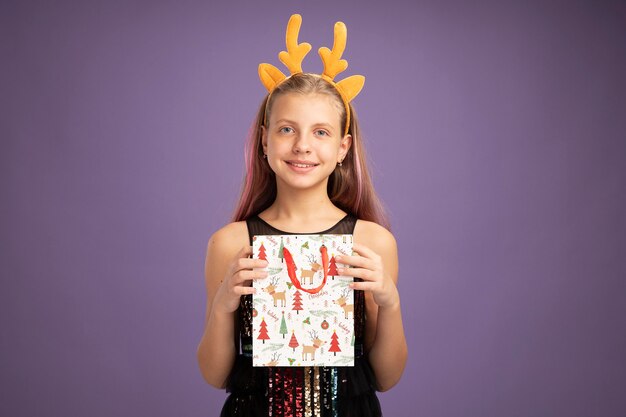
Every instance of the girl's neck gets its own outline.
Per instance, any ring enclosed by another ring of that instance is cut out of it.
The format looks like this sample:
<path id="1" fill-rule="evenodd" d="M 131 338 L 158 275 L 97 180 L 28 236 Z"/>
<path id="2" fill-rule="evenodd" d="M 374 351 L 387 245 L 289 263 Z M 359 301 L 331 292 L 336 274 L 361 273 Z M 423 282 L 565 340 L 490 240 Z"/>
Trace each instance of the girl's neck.
<path id="1" fill-rule="evenodd" d="M 305 226 L 314 226 L 340 219 L 346 214 L 342 210 L 335 206 L 329 198 L 325 186 L 323 191 L 289 189 L 289 190 L 281 190 L 279 186 L 276 198 L 272 205 L 261 213 L 262 219 L 285 225 L 301 226 L 306 229 L 313 230 Z"/>

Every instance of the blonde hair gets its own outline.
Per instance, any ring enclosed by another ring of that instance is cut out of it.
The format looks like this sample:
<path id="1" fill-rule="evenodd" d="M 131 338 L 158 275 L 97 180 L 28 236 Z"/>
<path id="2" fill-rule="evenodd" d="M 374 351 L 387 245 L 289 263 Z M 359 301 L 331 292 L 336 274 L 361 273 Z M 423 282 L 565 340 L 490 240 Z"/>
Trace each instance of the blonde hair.
<path id="1" fill-rule="evenodd" d="M 265 120 L 269 120 L 273 104 L 276 98 L 286 93 L 309 94 L 324 94 L 334 98 L 340 115 L 341 126 L 345 125 L 346 113 L 342 99 L 335 87 L 317 75 L 299 73 L 291 76 L 278 85 L 263 101 L 259 109 L 254 123 L 249 134 L 245 149 L 246 175 L 239 200 L 231 221 L 241 221 L 268 208 L 275 200 L 277 191 L 275 175 L 263 157 L 263 151 L 261 143 L 262 130 Z M 354 108 L 350 105 L 351 118 L 348 132 L 352 137 L 352 144 L 341 165 L 337 167 L 329 177 L 327 189 L 329 198 L 334 205 L 360 219 L 374 222 L 390 230 L 390 224 L 384 207 L 376 193 L 367 168 L 367 160 L 358 125 L 358 121 Z"/>

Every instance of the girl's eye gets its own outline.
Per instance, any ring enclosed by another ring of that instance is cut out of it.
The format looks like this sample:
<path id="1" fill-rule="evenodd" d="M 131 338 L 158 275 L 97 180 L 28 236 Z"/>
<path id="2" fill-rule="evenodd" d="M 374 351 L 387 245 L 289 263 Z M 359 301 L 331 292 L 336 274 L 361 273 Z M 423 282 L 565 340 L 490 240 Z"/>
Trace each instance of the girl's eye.
<path id="1" fill-rule="evenodd" d="M 323 130 L 320 130 L 316 131 L 316 134 L 320 136 L 329 136 L 328 132 L 327 132 Z"/>
<path id="2" fill-rule="evenodd" d="M 280 132 L 283 133 L 292 133 L 293 131 L 293 129 L 289 127 L 284 127 L 280 129 Z"/>

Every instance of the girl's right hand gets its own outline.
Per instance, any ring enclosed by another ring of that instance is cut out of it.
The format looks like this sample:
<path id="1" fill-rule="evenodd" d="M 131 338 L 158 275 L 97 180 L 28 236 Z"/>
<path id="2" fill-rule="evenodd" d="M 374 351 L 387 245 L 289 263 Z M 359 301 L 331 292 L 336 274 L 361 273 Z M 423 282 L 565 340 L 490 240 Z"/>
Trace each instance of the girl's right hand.
<path id="1" fill-rule="evenodd" d="M 264 270 L 253 271 L 252 268 L 264 268 L 268 265 L 268 261 L 257 259 L 252 259 L 248 257 L 252 254 L 252 246 L 244 246 L 235 256 L 228 267 L 227 272 L 219 287 L 214 299 L 213 308 L 228 313 L 236 311 L 239 306 L 241 296 L 257 292 L 251 285 L 253 280 L 268 277 L 268 272 Z"/>

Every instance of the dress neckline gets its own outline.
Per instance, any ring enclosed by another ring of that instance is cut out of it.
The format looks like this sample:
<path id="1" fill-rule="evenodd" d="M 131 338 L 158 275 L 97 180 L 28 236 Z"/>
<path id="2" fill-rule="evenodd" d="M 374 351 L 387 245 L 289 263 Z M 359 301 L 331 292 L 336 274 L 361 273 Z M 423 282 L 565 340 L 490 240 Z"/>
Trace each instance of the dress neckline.
<path id="1" fill-rule="evenodd" d="M 327 233 L 337 227 L 341 223 L 347 219 L 351 215 L 348 212 L 344 217 L 328 229 L 318 232 L 289 232 L 281 230 L 273 226 L 264 220 L 257 214 L 254 215 L 258 220 L 267 226 L 275 231 L 279 232 L 280 234 L 291 235 L 312 235 L 323 234 Z"/>

